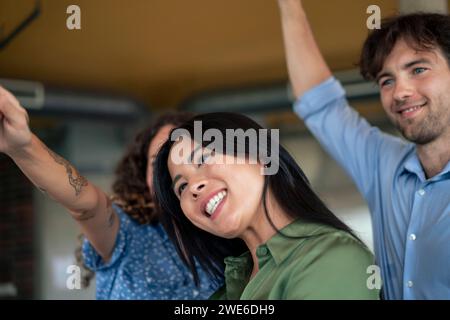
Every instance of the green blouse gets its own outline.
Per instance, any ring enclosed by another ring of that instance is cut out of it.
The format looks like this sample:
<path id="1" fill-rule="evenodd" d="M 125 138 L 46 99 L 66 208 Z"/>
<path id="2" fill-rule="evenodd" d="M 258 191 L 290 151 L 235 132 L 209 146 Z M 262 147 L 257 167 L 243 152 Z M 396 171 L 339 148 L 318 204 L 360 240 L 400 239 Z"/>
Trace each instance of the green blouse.
<path id="1" fill-rule="evenodd" d="M 286 235 L 308 237 L 301 239 L 288 238 L 278 233 L 264 244 L 258 247 L 256 253 L 259 265 L 259 272 L 250 280 L 253 264 L 250 251 L 238 257 L 226 257 L 225 262 L 225 285 L 210 298 L 223 300 L 252 299 L 379 299 L 379 289 L 368 289 L 367 282 L 372 273 L 367 273 L 367 268 L 374 263 L 373 255 L 365 246 L 346 232 L 324 225 L 302 221 L 298 219 L 282 229 L 281 232 Z"/>

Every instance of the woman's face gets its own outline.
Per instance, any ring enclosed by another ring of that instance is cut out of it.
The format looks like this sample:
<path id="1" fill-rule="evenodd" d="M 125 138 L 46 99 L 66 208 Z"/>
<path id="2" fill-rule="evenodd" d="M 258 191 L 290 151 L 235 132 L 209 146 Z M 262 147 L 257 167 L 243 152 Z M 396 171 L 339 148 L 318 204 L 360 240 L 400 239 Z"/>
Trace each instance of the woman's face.
<path id="1" fill-rule="evenodd" d="M 263 215 L 262 196 L 264 181 L 264 177 L 261 173 L 261 164 L 251 164 L 247 160 L 245 164 L 236 163 L 236 157 L 219 154 L 212 154 L 210 149 L 200 147 L 198 143 L 188 138 L 184 138 L 174 144 L 169 155 L 168 164 L 169 170 L 172 180 L 172 188 L 179 200 L 182 209 L 187 218 L 196 226 L 208 232 L 224 238 L 234 238 L 238 237 Z M 189 151 L 183 153 L 184 160 L 182 164 L 174 157 L 179 157 L 179 153 L 174 151 L 176 146 L 178 150 Z M 188 162 L 191 153 L 194 161 Z"/>
<path id="2" fill-rule="evenodd" d="M 153 192 L 153 163 L 157 155 L 160 148 L 165 142 L 169 138 L 170 131 L 175 127 L 171 125 L 164 125 L 158 132 L 154 137 L 151 142 L 149 146 L 147 157 L 148 161 L 146 173 L 146 182 L 150 192 Z"/>

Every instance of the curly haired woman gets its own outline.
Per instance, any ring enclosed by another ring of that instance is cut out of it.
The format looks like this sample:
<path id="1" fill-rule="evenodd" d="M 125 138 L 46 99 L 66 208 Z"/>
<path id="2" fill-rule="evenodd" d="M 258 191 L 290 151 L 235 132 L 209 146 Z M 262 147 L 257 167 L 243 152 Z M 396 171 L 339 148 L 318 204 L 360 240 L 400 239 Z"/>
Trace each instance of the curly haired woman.
<path id="1" fill-rule="evenodd" d="M 138 135 L 130 150 L 120 165 L 117 172 L 117 180 L 114 185 L 115 196 L 112 200 L 100 189 L 85 178 L 66 160 L 52 151 L 35 135 L 30 130 L 27 112 L 10 92 L 0 87 L 0 151 L 10 156 L 33 183 L 53 199 L 63 205 L 77 222 L 86 238 L 83 249 L 86 265 L 97 273 L 97 299 L 205 299 L 214 291 L 220 281 L 208 276 L 201 270 L 202 278 L 196 282 L 178 256 L 175 249 L 158 221 L 161 216 L 154 208 L 151 195 L 152 161 L 160 146 L 168 137 L 169 129 L 186 119 L 187 115 L 178 115 L 166 116 L 158 120 L 156 124 Z"/>

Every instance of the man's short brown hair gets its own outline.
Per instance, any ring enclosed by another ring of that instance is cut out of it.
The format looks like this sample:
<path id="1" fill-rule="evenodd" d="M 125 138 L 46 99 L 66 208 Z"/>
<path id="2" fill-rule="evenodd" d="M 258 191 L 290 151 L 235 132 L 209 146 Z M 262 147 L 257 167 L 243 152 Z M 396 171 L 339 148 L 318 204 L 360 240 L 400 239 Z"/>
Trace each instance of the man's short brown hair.
<path id="1" fill-rule="evenodd" d="M 374 31 L 370 34 L 364 43 L 359 64 L 361 73 L 364 78 L 370 80 L 374 80 L 383 67 L 386 58 L 391 52 L 398 40 L 404 40 L 413 48 L 417 50 L 427 50 L 440 49 L 450 66 L 450 18 L 448 15 L 425 13 L 413 13 L 415 14 L 404 15 L 386 19 L 382 23 L 381 28 Z"/>

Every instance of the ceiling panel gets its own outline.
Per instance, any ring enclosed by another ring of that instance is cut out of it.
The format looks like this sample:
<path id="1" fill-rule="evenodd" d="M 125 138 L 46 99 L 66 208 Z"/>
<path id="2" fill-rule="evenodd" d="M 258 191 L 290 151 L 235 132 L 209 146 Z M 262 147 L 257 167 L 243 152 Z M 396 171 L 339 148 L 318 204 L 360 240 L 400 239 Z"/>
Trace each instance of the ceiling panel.
<path id="1" fill-rule="evenodd" d="M 286 72 L 277 5 L 276 0 L 134 0 L 130 1 L 118 0 L 42 0 L 42 15 L 0 52 L 0 77 L 6 77 L 39 80 L 53 85 L 108 90 L 129 95 L 144 101 L 154 108 L 171 108 L 195 92 L 215 88 L 269 82 L 286 78 Z M 376 1 L 372 0 L 305 0 L 304 4 L 320 46 L 327 60 L 335 70 L 350 68 L 356 63 L 362 42 L 368 32 L 366 25 L 366 8 L 373 3 L 379 5 L 384 17 L 396 11 L 396 2 L 391 0 Z M 0 0 L 0 22 L 5 32 L 24 17 L 34 4 L 32 0 Z M 66 25 L 66 7 L 75 3 L 81 7 L 81 30 L 67 30 Z"/>

